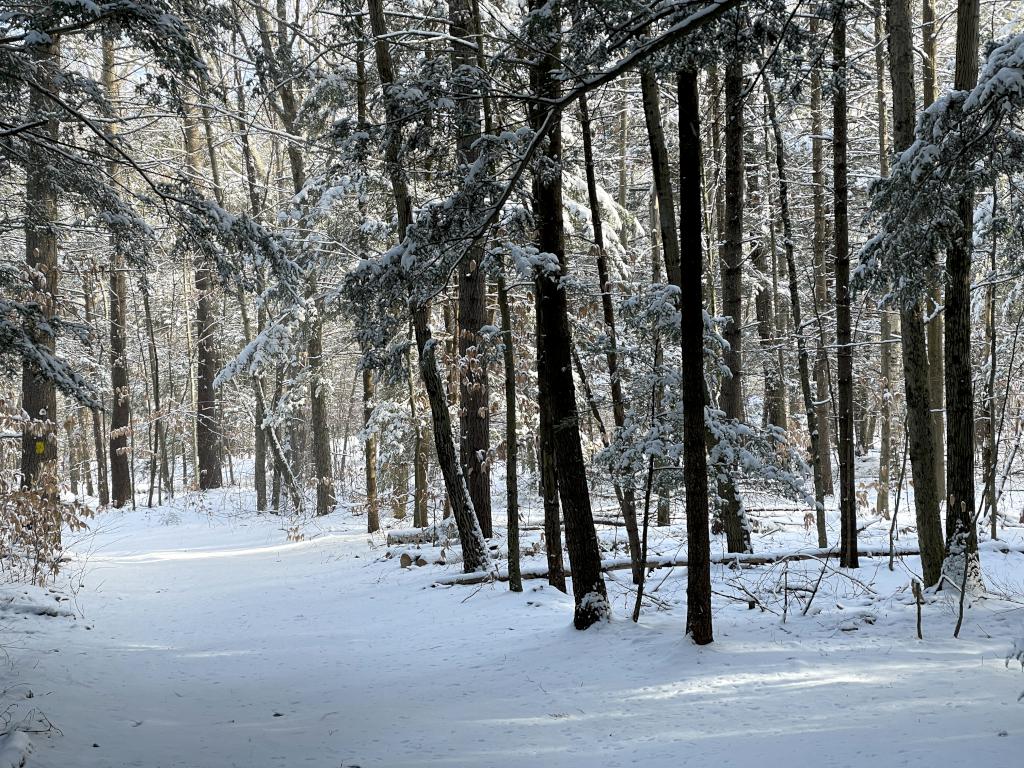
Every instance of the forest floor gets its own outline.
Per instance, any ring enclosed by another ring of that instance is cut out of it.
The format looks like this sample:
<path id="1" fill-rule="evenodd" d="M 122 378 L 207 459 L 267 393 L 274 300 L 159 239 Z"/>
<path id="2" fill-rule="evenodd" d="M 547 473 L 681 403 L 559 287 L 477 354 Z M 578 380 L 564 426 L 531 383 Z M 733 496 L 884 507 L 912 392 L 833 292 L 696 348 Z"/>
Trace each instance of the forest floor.
<path id="1" fill-rule="evenodd" d="M 364 532 L 365 518 L 345 511 L 301 525 L 301 540 L 288 540 L 289 520 L 251 513 L 249 493 L 227 491 L 182 497 L 159 509 L 104 513 L 70 545 L 71 563 L 53 588 L 0 587 L 0 641 L 6 654 L 0 684 L 7 723 L 31 734 L 30 767 L 260 768 L 272 766 L 567 766 L 790 765 L 804 756 L 841 766 L 1014 766 L 1024 752 L 1024 677 L 1019 664 L 1005 662 L 1015 642 L 1024 647 L 1024 557 L 984 543 L 983 566 L 990 596 L 967 609 L 959 640 L 953 638 L 958 602 L 949 593 L 928 597 L 923 610 L 924 641 L 916 640 L 916 608 L 908 586 L 917 558 L 863 559 L 861 569 L 844 574 L 815 560 L 740 569 L 714 565 L 715 643 L 698 649 L 684 637 L 685 568 L 655 570 L 639 624 L 630 621 L 634 596 L 627 571 L 615 571 L 609 584 L 615 619 L 583 633 L 571 629 L 571 599 L 535 579 L 516 595 L 504 583 L 435 587 L 437 580 L 460 572 L 457 564 L 401 568 L 397 549 Z M 814 549 L 814 531 L 804 530 L 803 510 L 759 512 L 758 552 Z M 652 529 L 652 554 L 684 552 L 680 528 Z M 865 543 L 888 543 L 888 522 L 878 520 L 863 532 Z M 612 558 L 624 534 L 609 526 L 601 534 Z M 1024 528 L 1007 528 L 1005 541 L 1022 545 Z M 16 742 L 0 749 L 0 764 L 18 752 Z M 818 578 L 821 582 L 807 615 L 801 613 Z M 542 565 L 543 554 L 535 554 L 526 567 Z M 527 550 L 538 532 L 525 532 Z"/>

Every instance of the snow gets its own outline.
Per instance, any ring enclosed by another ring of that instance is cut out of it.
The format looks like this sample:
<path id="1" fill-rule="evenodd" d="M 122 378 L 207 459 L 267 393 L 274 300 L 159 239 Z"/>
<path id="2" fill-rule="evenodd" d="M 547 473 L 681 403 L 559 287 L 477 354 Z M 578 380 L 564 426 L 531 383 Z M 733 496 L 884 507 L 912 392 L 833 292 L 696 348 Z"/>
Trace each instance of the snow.
<path id="1" fill-rule="evenodd" d="M 16 730 L 0 738 L 0 768 L 20 768 L 24 765 L 31 750 L 31 742 L 27 734 L 23 731 Z"/>
<path id="2" fill-rule="evenodd" d="M 389 550 L 382 534 L 367 536 L 364 517 L 346 511 L 298 525 L 303 539 L 288 534 L 292 519 L 253 515 L 250 492 L 227 490 L 179 498 L 160 509 L 102 513 L 70 546 L 71 561 L 53 591 L 5 586 L 0 606 L 1 641 L 10 660 L 0 687 L 11 724 L 34 723 L 32 712 L 42 712 L 54 728 L 33 728 L 31 766 L 227 768 L 231 766 L 466 766 L 783 765 L 798 755 L 816 756 L 837 766 L 1015 765 L 1024 746 L 1024 676 L 1011 654 L 1024 645 L 1023 555 L 983 546 L 982 561 L 989 587 L 1012 598 L 980 601 L 968 610 L 959 641 L 951 637 L 957 614 L 953 597 L 928 595 L 923 609 L 924 641 L 915 639 L 916 608 L 908 586 L 917 564 L 912 556 L 898 557 L 891 573 L 884 558 L 866 558 L 850 578 L 814 559 L 739 570 L 714 564 L 715 643 L 698 649 L 684 637 L 685 568 L 654 570 L 639 625 L 628 620 L 634 599 L 627 569 L 608 573 L 613 620 L 581 633 L 571 629 L 572 600 L 534 578 L 516 595 L 503 582 L 471 586 L 437 585 L 461 570 L 457 564 L 401 568 L 397 554 L 409 544 Z M 801 525 L 805 508 L 760 513 L 766 499 L 749 497 L 757 551 L 811 551 L 817 537 Z M 681 519 L 670 529 L 651 528 L 651 556 L 684 554 Z M 545 562 L 533 527 L 524 532 L 524 572 L 535 571 Z M 601 528 L 607 560 L 621 559 L 621 528 Z M 887 543 L 888 522 L 876 521 L 863 532 L 865 547 Z M 61 611 L 4 610 L 5 603 L 61 607 Z M 1006 528 L 1006 544 L 1020 549 L 1022 528 Z M 5 748 L 28 746 L 22 732 L 3 742 Z M 914 537 L 905 531 L 897 546 L 912 551 Z M 821 585 L 804 617 L 809 586 Z M 744 588 L 764 607 L 749 608 Z"/>

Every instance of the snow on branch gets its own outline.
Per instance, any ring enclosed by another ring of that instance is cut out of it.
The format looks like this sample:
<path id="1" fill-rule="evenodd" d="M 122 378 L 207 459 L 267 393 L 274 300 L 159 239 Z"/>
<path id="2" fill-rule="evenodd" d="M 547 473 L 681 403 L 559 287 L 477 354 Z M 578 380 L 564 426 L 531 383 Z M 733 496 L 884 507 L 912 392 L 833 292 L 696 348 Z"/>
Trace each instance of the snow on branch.
<path id="1" fill-rule="evenodd" d="M 918 297 L 935 267 L 934 254 L 964 236 L 957 206 L 964 191 L 989 186 L 1002 174 L 1017 172 L 1024 157 L 1024 136 L 1015 128 L 1015 119 L 1024 108 L 1024 34 L 1018 34 L 992 46 L 976 86 L 971 91 L 951 91 L 927 108 L 918 119 L 915 141 L 897 157 L 890 177 L 875 184 L 870 215 L 878 222 L 878 233 L 863 246 L 855 279 L 857 286 L 887 286 L 896 300 L 912 301 Z"/>

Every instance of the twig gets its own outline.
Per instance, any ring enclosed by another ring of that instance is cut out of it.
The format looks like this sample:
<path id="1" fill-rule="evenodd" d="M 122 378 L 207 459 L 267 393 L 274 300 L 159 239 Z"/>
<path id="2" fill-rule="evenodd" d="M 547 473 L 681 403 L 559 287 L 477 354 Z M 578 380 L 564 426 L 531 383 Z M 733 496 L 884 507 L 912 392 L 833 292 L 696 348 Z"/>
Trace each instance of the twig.
<path id="1" fill-rule="evenodd" d="M 823 565 L 817 580 L 806 605 L 805 605 L 801 615 L 806 616 L 822 581 L 826 568 L 824 564 Z"/>
<path id="2" fill-rule="evenodd" d="M 921 583 L 917 578 L 913 578 L 911 584 L 912 592 L 915 599 L 916 607 L 916 622 L 917 636 L 919 640 L 923 640 L 922 625 L 922 618 L 923 592 Z"/>

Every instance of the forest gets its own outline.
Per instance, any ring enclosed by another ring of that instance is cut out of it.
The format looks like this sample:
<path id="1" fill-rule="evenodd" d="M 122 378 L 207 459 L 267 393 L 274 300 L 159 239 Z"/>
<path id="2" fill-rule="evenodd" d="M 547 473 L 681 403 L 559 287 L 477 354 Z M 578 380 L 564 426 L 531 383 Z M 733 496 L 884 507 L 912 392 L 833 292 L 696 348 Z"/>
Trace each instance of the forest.
<path id="1" fill-rule="evenodd" d="M 0 672 L 0 766 L 335 766 L 783 764 L 802 748 L 882 765 L 1013 764 L 1023 745 L 1024 565 L 1024 10 L 1018 0 L 4 0 L 0 5 Z"/>

